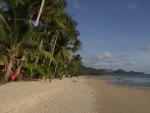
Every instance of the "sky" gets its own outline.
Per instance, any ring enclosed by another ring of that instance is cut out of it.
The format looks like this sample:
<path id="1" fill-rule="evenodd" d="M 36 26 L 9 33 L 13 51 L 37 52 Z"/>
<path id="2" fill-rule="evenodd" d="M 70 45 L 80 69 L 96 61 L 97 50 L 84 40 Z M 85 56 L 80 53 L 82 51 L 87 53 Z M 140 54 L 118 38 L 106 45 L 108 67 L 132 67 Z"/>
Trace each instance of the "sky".
<path id="1" fill-rule="evenodd" d="M 141 72 L 150 73 L 150 0 L 67 0 L 67 11 L 78 23 L 78 29 L 80 33 L 79 39 L 80 38 L 83 44 L 83 48 L 81 52 L 80 52 L 83 59 L 83 64 L 89 67 L 100 68 L 114 69 L 113 70 L 119 69 L 123 69 L 129 71 L 131 70 Z"/>

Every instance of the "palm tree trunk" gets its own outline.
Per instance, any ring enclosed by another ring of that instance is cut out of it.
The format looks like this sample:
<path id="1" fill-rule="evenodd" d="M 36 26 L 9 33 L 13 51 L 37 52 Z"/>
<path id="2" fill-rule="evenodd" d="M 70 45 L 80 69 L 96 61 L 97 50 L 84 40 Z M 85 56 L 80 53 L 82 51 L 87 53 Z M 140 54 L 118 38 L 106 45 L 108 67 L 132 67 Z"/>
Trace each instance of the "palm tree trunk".
<path id="1" fill-rule="evenodd" d="M 11 49 L 7 51 L 9 51 L 9 62 L 6 68 L 5 79 L 6 83 L 7 82 L 11 73 L 11 70 L 13 65 L 15 54 L 14 56 L 13 49 Z"/>
<path id="2" fill-rule="evenodd" d="M 74 75 L 72 76 L 75 76 L 77 68 L 77 66 L 75 66 Z"/>
<path id="3" fill-rule="evenodd" d="M 48 65 L 50 67 L 51 66 L 52 58 L 51 58 Z"/>
<path id="4" fill-rule="evenodd" d="M 41 50 L 43 45 L 43 38 L 40 43 L 40 45 L 39 49 Z M 39 59 L 39 55 L 36 57 L 35 66 L 35 68 L 37 64 Z"/>
<path id="5" fill-rule="evenodd" d="M 20 75 L 20 70 L 21 72 L 22 65 L 25 60 L 25 56 L 23 56 L 18 67 L 16 71 L 17 71 L 17 76 Z"/>
<path id="6" fill-rule="evenodd" d="M 57 69 L 58 67 L 58 63 L 57 61 L 55 68 L 55 73 L 54 71 L 53 80 L 55 78 Z"/>
<path id="7" fill-rule="evenodd" d="M 45 64 L 45 58 L 43 61 L 43 64 Z"/>
<path id="8" fill-rule="evenodd" d="M 35 25 L 36 26 L 38 26 L 40 17 L 43 10 L 44 5 L 45 1 L 46 0 L 42 0 L 41 6 L 36 20 Z"/>
<path id="9" fill-rule="evenodd" d="M 39 51 L 40 49 L 41 51 L 43 44 L 43 40 L 44 42 L 43 38 L 40 43 Z M 39 54 L 36 58 L 35 66 L 35 68 L 37 64 L 39 59 Z M 46 32 L 46 29 L 48 24 L 46 24 L 44 32 Z M 48 35 L 47 34 L 47 36 L 48 36 Z"/>
<path id="10" fill-rule="evenodd" d="M 17 71 L 17 75 L 16 76 L 20 75 L 21 68 L 22 66 L 22 61 L 16 70 Z"/>
<path id="11" fill-rule="evenodd" d="M 11 73 L 11 71 L 15 57 L 15 53 L 14 52 L 17 40 L 17 38 L 12 45 L 11 48 L 12 49 L 7 49 L 7 50 L 9 54 L 9 61 L 8 65 L 6 69 L 5 78 L 6 83 L 7 82 Z"/>
<path id="12" fill-rule="evenodd" d="M 65 74 L 68 79 L 68 71 L 67 68 Z"/>
<path id="13" fill-rule="evenodd" d="M 55 49 L 58 38 L 59 33 L 60 32 L 56 31 L 56 35 L 54 43 L 52 50 L 52 57 L 53 57 L 53 56 Z M 49 63 L 49 67 L 50 67 L 52 62 L 53 58 L 52 58 L 51 58 Z"/>
<path id="14" fill-rule="evenodd" d="M 13 65 L 13 61 L 10 59 L 9 63 L 6 69 L 5 80 L 7 82 L 11 73 L 11 70 Z"/>

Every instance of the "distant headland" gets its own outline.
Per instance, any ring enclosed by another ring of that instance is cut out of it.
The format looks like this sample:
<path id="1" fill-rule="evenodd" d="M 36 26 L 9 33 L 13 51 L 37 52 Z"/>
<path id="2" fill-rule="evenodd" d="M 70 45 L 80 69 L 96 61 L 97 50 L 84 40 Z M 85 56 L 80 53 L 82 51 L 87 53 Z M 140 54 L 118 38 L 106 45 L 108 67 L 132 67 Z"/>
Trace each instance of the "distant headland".
<path id="1" fill-rule="evenodd" d="M 150 77 L 150 74 L 146 74 L 143 72 L 128 71 L 126 71 L 122 69 L 115 70 L 105 69 L 98 69 L 91 67 L 82 66 L 81 69 L 82 67 L 81 71 L 82 69 L 82 74 L 85 75 L 105 75 L 120 76 L 129 76 L 133 77 L 131 76 L 142 77 Z"/>

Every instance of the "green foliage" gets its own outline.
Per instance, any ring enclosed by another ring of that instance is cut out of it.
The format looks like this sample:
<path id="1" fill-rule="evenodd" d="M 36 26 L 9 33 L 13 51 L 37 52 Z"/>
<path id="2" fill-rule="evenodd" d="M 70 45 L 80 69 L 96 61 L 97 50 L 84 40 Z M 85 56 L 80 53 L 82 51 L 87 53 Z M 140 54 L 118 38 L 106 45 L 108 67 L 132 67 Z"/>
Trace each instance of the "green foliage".
<path id="1" fill-rule="evenodd" d="M 8 57 L 6 52 L 5 51 L 1 51 L 0 54 L 0 60 L 2 60 L 6 65 L 8 62 Z"/>
<path id="2" fill-rule="evenodd" d="M 1 72 L 0 73 L 0 82 L 3 82 L 4 80 L 5 71 Z"/>
<path id="3" fill-rule="evenodd" d="M 49 59 L 53 58 L 52 54 L 49 52 L 43 50 L 39 50 L 39 55 L 44 57 L 45 59 Z"/>
<path id="4" fill-rule="evenodd" d="M 44 69 L 42 65 L 38 65 L 34 68 L 33 72 L 34 70 L 34 75 L 40 76 L 44 76 L 45 74 L 45 73 Z"/>
<path id="5" fill-rule="evenodd" d="M 27 69 L 29 76 L 32 77 L 34 67 L 33 63 L 24 63 L 22 67 L 23 69 Z"/>
<path id="6" fill-rule="evenodd" d="M 75 55 L 81 48 L 82 44 L 80 40 L 78 39 L 79 33 L 77 29 L 77 22 L 73 18 L 73 17 L 68 14 L 65 9 L 66 5 L 66 0 L 46 0 L 41 15 L 38 26 L 35 26 L 34 23 L 36 21 L 39 10 L 41 5 L 41 1 L 33 0 L 0 0 L 0 45 L 0 59 L 4 61 L 7 64 L 12 63 L 13 67 L 10 67 L 10 71 L 14 68 L 13 70 L 17 70 L 15 66 L 17 63 L 16 57 L 22 59 L 20 58 L 25 58 L 25 61 L 22 66 L 22 69 L 26 69 L 28 73 L 31 78 L 42 78 L 43 76 L 46 78 L 50 78 L 56 74 L 60 77 L 65 74 L 69 74 L 73 76 L 77 74 L 80 66 L 82 64 L 80 55 Z"/>
<path id="7" fill-rule="evenodd" d="M 48 78 L 52 78 L 53 73 L 54 75 L 54 70 L 46 66 L 43 66 L 44 69 L 43 69 L 45 72 L 45 77 Z"/>
<path id="8" fill-rule="evenodd" d="M 54 72 L 53 70 L 48 67 L 44 65 L 40 65 L 40 64 L 36 66 L 33 71 L 35 77 L 43 78 L 42 77 L 50 78 Z"/>

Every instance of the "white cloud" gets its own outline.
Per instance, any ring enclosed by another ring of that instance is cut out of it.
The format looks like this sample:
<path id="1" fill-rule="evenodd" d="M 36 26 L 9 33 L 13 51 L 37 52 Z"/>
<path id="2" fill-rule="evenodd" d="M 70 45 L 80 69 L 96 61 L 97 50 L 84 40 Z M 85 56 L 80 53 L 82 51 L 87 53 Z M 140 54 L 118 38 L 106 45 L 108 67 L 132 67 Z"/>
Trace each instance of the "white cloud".
<path id="1" fill-rule="evenodd" d="M 140 50 L 143 51 L 150 51 L 150 44 L 147 45 L 139 47 Z"/>
<path id="2" fill-rule="evenodd" d="M 129 9 L 133 9 L 131 10 L 135 9 L 134 10 L 138 7 L 134 4 L 128 4 L 127 7 Z"/>
<path id="3" fill-rule="evenodd" d="M 77 9 L 85 11 L 90 12 L 91 10 L 89 7 L 85 6 L 82 5 L 82 7 L 77 0 L 73 0 L 73 6 L 76 10 Z"/>
<path id="4" fill-rule="evenodd" d="M 135 65 L 137 63 L 134 61 L 129 61 L 129 63 L 127 64 L 131 65 Z"/>
<path id="5" fill-rule="evenodd" d="M 78 0 L 73 0 L 73 5 L 75 9 L 76 7 L 76 9 L 80 8 L 80 6 L 78 2 L 76 1 Z"/>
<path id="6" fill-rule="evenodd" d="M 116 5 L 114 5 L 113 8 L 114 10 L 118 10 L 120 8 Z"/>
<path id="7" fill-rule="evenodd" d="M 129 56 L 128 55 L 120 54 L 112 54 L 108 52 L 103 52 L 105 53 L 101 53 L 94 55 L 93 55 L 83 60 L 84 65 L 91 67 L 97 68 L 101 68 L 116 69 L 121 68 L 130 67 L 136 64 L 136 61 Z"/>

